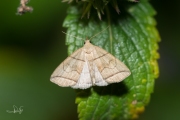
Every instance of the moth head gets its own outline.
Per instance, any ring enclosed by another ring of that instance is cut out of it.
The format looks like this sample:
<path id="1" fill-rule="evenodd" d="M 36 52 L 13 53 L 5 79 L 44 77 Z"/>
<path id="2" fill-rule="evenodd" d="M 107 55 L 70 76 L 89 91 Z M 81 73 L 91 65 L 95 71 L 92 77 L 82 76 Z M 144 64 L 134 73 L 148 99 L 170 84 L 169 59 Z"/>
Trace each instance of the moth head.
<path id="1" fill-rule="evenodd" d="M 84 43 L 84 44 L 88 44 L 91 43 L 90 40 L 87 39 Z"/>
<path id="2" fill-rule="evenodd" d="M 88 36 L 84 41 L 84 46 L 87 42 L 87 44 L 92 42 L 90 41 L 92 40 L 88 39 Z"/>
<path id="3" fill-rule="evenodd" d="M 90 40 L 86 40 L 84 46 L 84 51 L 88 54 L 90 54 L 94 49 L 93 45 L 91 44 Z"/>

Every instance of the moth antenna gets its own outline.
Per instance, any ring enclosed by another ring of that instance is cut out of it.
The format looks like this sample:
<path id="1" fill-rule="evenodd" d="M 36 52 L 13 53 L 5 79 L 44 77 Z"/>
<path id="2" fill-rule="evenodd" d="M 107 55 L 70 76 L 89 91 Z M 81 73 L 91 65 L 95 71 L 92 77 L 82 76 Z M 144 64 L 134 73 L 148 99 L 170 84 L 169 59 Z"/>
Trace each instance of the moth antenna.
<path id="1" fill-rule="evenodd" d="M 95 37 L 109 28 L 109 26 L 105 28 L 105 29 L 91 37 L 89 40 Z"/>
<path id="2" fill-rule="evenodd" d="M 63 31 L 61 32 L 67 35 L 75 38 L 80 39 L 86 41 L 82 38 L 81 38 L 68 34 Z"/>

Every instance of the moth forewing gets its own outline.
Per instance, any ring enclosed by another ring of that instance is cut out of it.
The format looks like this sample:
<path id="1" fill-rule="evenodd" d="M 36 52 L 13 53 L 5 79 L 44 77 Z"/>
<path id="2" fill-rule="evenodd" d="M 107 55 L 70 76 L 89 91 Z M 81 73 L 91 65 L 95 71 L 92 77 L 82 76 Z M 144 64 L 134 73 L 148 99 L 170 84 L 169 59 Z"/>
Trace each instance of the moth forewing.
<path id="1" fill-rule="evenodd" d="M 107 86 L 108 84 L 104 79 L 101 74 L 96 65 L 94 63 L 95 76 L 94 74 L 95 78 L 95 85 L 100 86 Z"/>
<path id="2" fill-rule="evenodd" d="M 101 48 L 96 46 L 94 46 L 95 50 L 94 55 L 94 63 L 97 67 L 104 80 L 108 83 L 112 83 L 119 82 L 126 78 L 127 77 L 131 74 L 129 69 L 128 69 L 126 65 L 109 53 Z"/>
<path id="3" fill-rule="evenodd" d="M 88 64 L 86 60 L 85 63 L 83 67 L 83 69 L 77 82 L 74 86 L 71 87 L 73 88 L 77 88 L 84 89 L 88 88 L 92 86 L 92 83 L 90 73 L 88 66 Z"/>
<path id="4" fill-rule="evenodd" d="M 62 62 L 55 70 L 52 74 L 50 80 L 55 83 L 59 85 L 60 86 L 65 87 L 72 86 L 76 84 L 79 78 L 82 71 L 83 67 L 85 63 L 83 52 L 84 53 L 81 48 L 77 50 Z"/>

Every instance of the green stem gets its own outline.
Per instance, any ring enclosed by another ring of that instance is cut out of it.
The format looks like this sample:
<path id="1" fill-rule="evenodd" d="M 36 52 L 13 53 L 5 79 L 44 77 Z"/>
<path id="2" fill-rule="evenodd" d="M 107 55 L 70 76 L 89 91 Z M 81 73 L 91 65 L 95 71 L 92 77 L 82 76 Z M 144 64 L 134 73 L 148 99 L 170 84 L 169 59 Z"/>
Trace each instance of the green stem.
<path id="1" fill-rule="evenodd" d="M 106 8 L 107 18 L 108 23 L 109 29 L 108 27 L 109 32 L 109 36 L 110 44 L 110 52 L 112 55 L 113 50 L 112 52 L 112 43 L 113 41 L 112 30 L 111 20 L 110 13 L 107 5 L 106 7 L 105 10 Z"/>

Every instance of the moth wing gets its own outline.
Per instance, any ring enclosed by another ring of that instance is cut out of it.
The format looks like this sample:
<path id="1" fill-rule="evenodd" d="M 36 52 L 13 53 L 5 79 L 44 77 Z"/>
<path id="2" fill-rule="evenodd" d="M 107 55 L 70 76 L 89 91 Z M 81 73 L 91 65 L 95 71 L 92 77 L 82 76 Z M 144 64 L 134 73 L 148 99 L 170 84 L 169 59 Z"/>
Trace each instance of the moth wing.
<path id="1" fill-rule="evenodd" d="M 94 55 L 94 63 L 97 67 L 103 78 L 107 83 L 112 83 L 119 82 L 123 80 L 131 74 L 130 70 L 128 69 L 126 65 L 109 53 L 101 48 L 100 48 L 96 46 L 93 47 L 95 48 Z"/>
<path id="2" fill-rule="evenodd" d="M 89 69 L 88 66 L 88 65 L 87 61 L 86 61 L 83 67 L 83 69 L 81 73 L 77 83 L 73 86 L 71 87 L 75 89 L 77 89 L 75 88 L 86 89 L 92 86 L 92 82 Z"/>
<path id="3" fill-rule="evenodd" d="M 50 80 L 50 81 L 63 87 L 72 86 L 76 84 L 79 78 L 83 68 L 84 64 L 85 64 L 84 55 L 85 54 L 83 50 L 82 52 L 82 48 L 80 48 L 63 61 L 55 70 L 52 74 Z"/>
<path id="4" fill-rule="evenodd" d="M 104 79 L 101 74 L 96 65 L 94 63 L 94 70 L 95 74 L 94 72 L 95 80 L 95 85 L 100 86 L 107 86 L 108 84 Z"/>

